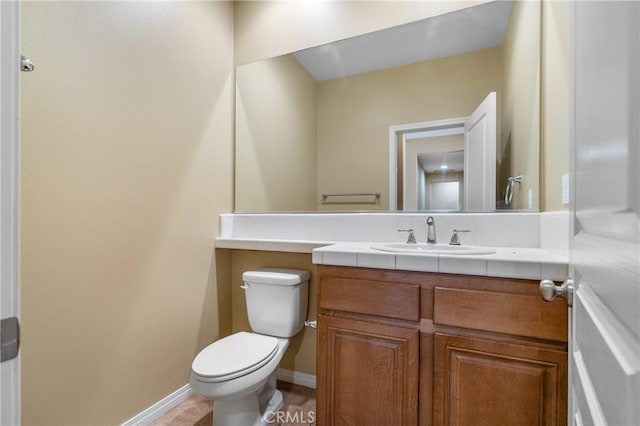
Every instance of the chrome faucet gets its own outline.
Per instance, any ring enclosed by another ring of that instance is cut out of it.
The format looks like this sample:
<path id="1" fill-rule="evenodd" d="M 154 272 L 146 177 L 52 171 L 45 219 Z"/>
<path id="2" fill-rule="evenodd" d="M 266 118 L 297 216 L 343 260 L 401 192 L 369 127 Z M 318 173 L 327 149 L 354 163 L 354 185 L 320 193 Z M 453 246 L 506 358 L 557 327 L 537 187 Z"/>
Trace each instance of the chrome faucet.
<path id="1" fill-rule="evenodd" d="M 435 222 L 433 217 L 429 216 L 426 221 L 427 225 L 427 244 L 436 244 L 436 235 Z"/>

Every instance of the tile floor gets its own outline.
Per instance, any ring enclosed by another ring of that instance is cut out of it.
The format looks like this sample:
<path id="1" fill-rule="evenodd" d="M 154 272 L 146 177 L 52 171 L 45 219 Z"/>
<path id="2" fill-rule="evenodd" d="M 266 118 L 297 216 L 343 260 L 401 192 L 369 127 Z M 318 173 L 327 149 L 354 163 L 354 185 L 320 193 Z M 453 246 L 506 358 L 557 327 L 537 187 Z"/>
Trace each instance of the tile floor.
<path id="1" fill-rule="evenodd" d="M 315 389 L 305 387 L 284 382 L 278 382 L 278 388 L 284 395 L 284 405 L 280 411 L 279 418 L 274 419 L 274 425 L 283 426 L 306 426 L 315 424 L 315 412 L 316 408 Z M 212 426 L 212 402 L 197 395 L 192 396 L 154 422 L 152 426 Z"/>

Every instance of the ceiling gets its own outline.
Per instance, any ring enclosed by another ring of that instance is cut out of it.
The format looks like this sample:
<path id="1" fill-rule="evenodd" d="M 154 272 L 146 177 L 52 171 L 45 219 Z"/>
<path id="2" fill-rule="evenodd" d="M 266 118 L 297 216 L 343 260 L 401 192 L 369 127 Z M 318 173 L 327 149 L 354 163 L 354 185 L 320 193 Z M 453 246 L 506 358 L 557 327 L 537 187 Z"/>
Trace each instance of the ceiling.
<path id="1" fill-rule="evenodd" d="M 411 23 L 323 45 L 293 53 L 297 60 L 319 81 L 339 78 L 371 71 L 414 63 L 431 59 L 449 56 L 497 46 L 502 43 L 511 7 L 511 1 L 495 1 Z"/>
<path id="2" fill-rule="evenodd" d="M 418 154 L 418 161 L 424 170 L 429 173 L 438 172 L 443 172 L 462 171 L 464 167 L 464 150 L 459 151 L 445 152 L 434 152 Z M 440 168 L 443 164 L 447 164 L 447 169 L 444 170 Z"/>

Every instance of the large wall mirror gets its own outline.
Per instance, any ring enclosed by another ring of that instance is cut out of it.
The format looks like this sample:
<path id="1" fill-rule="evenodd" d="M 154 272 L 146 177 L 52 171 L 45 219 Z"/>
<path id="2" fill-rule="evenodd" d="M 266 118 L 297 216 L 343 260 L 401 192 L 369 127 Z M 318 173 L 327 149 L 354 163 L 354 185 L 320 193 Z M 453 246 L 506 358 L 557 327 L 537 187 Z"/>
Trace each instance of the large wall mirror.
<path id="1" fill-rule="evenodd" d="M 450 211 L 539 210 L 540 65 L 540 3 L 533 1 L 495 1 L 423 20 L 240 66 L 236 70 L 236 212 L 355 211 L 371 210 Z"/>

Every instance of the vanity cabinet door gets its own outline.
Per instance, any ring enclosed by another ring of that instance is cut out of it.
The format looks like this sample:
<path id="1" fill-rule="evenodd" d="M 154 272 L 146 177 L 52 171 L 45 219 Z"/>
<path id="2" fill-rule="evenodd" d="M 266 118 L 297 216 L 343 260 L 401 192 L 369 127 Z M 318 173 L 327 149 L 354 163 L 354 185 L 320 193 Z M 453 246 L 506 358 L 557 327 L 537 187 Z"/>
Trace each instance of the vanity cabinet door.
<path id="1" fill-rule="evenodd" d="M 529 345 L 483 339 L 479 338 L 436 333 L 434 339 L 434 425 L 473 425 L 477 426 L 514 425 L 520 426 L 533 425 L 566 425 L 567 352 Z"/>
<path id="2" fill-rule="evenodd" d="M 370 323 L 350 319 L 320 316 L 319 321 L 319 338 L 317 398 L 318 425 L 370 425 L 417 425 L 418 365 L 419 331 L 415 329 Z"/>

